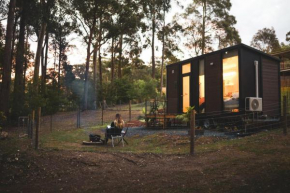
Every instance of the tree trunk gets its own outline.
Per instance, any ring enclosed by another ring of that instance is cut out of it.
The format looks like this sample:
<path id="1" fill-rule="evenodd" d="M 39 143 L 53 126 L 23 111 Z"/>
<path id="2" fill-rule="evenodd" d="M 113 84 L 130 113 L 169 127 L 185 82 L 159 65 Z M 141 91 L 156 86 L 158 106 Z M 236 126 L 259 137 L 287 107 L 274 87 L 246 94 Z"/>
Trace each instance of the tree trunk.
<path id="1" fill-rule="evenodd" d="M 114 37 L 112 37 L 112 41 L 111 54 L 111 82 L 115 81 L 114 80 L 114 73 L 115 69 L 114 58 Z"/>
<path id="2" fill-rule="evenodd" d="M 16 15 L 15 17 L 13 29 L 12 42 L 11 57 L 10 62 L 13 70 L 14 65 L 13 60 L 15 51 L 14 53 L 14 50 L 15 46 L 16 32 L 17 23 L 19 16 Z"/>
<path id="3" fill-rule="evenodd" d="M 120 37 L 119 44 L 120 48 L 119 49 L 119 56 L 118 71 L 118 77 L 119 79 L 122 78 L 121 65 L 122 67 L 122 50 L 123 52 L 122 48 L 123 50 L 122 44 L 123 46 L 123 32 Z"/>
<path id="4" fill-rule="evenodd" d="M 27 62 L 28 58 L 27 60 L 27 55 L 25 54 L 24 63 L 24 67 L 23 82 L 23 93 L 25 93 L 26 75 L 27 67 L 28 66 Z M 25 43 L 25 53 L 27 53 L 28 51 L 28 35 L 29 37 L 28 29 L 30 28 L 26 27 L 27 28 L 26 31 L 27 31 Z"/>
<path id="5" fill-rule="evenodd" d="M 99 45 L 98 55 L 99 53 L 98 57 L 99 69 L 99 76 L 100 86 L 100 90 L 102 87 L 102 64 L 101 49 L 101 45 Z"/>
<path id="6" fill-rule="evenodd" d="M 24 101 L 23 82 L 23 74 L 24 58 L 24 54 L 25 34 L 25 28 L 26 24 L 25 17 L 25 11 L 23 7 L 22 8 L 20 24 L 19 40 L 17 50 L 16 61 L 15 74 L 13 100 L 12 109 L 13 119 L 16 120 L 18 116 L 22 115 Z"/>
<path id="7" fill-rule="evenodd" d="M 152 21 L 152 40 L 151 45 L 152 43 L 151 47 L 152 51 L 152 78 L 155 79 L 155 12 L 153 12 Z"/>
<path id="8" fill-rule="evenodd" d="M 59 47 L 59 54 L 58 69 L 58 97 L 60 97 L 60 69 L 61 63 L 62 51 L 62 47 L 61 34 L 61 30 L 60 28 L 60 32 Z"/>
<path id="9" fill-rule="evenodd" d="M 93 58 L 93 86 L 96 102 L 97 104 L 97 85 L 96 81 L 97 75 L 96 76 L 97 70 L 97 60 L 98 48 L 98 44 L 96 43 L 94 47 Z"/>
<path id="10" fill-rule="evenodd" d="M 100 25 L 98 37 L 98 52 L 99 56 L 98 54 L 99 71 L 99 74 L 100 88 L 99 88 L 101 91 L 102 87 L 102 63 L 101 52 L 101 48 L 102 44 L 101 46 L 102 34 L 102 29 L 101 24 L 102 26 L 102 21 L 100 17 L 99 25 Z"/>
<path id="11" fill-rule="evenodd" d="M 84 91 L 84 99 L 83 110 L 87 110 L 88 106 L 88 79 L 89 65 L 91 53 L 90 53 L 93 34 L 95 33 L 96 18 L 96 14 L 94 17 L 93 25 L 91 29 L 90 28 L 90 33 L 88 43 L 87 51 L 86 66 L 85 74 Z"/>
<path id="12" fill-rule="evenodd" d="M 204 0 L 203 3 L 203 14 L 202 29 L 202 54 L 204 54 L 205 50 L 205 29 L 206 15 L 206 8 L 207 4 L 206 0 Z"/>
<path id="13" fill-rule="evenodd" d="M 45 95 L 46 93 L 46 75 L 47 67 L 48 51 L 48 45 L 49 35 L 47 31 L 45 39 L 45 50 L 44 59 L 44 63 L 42 67 L 42 94 Z"/>
<path id="14" fill-rule="evenodd" d="M 163 80 L 163 73 L 164 59 L 165 43 L 164 38 L 165 40 L 165 30 L 164 32 L 165 28 L 165 11 L 164 9 L 163 20 L 163 26 L 162 41 L 162 54 L 161 69 L 161 73 L 160 88 L 160 96 L 162 96 Z"/>
<path id="15" fill-rule="evenodd" d="M 9 96 L 10 92 L 11 72 L 11 53 L 12 47 L 11 47 L 14 21 L 15 4 L 16 0 L 10 0 L 8 16 L 7 23 L 5 45 L 4 52 L 3 57 L 4 55 L 3 62 L 3 69 L 2 84 L 1 88 L 0 107 L 0 111 L 4 112 L 6 116 L 8 116 L 9 110 Z"/>
<path id="16" fill-rule="evenodd" d="M 33 89 L 34 95 L 35 97 L 38 93 L 39 85 L 38 86 L 39 78 L 39 70 L 40 58 L 42 47 L 43 42 L 45 34 L 47 24 L 43 21 L 41 27 L 41 29 L 39 35 L 37 49 L 35 59 L 34 78 L 33 76 Z"/>

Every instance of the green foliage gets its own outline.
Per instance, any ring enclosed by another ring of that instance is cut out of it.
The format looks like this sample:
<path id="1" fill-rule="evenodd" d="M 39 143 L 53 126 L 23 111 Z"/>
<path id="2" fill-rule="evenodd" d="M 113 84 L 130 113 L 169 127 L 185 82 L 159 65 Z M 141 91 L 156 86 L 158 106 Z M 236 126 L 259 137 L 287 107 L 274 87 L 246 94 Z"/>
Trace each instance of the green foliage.
<path id="1" fill-rule="evenodd" d="M 0 111 L 0 132 L 2 130 L 2 126 L 6 120 L 6 117 L 2 111 Z"/>
<path id="2" fill-rule="evenodd" d="M 250 45 L 266 53 L 270 53 L 274 51 L 276 51 L 280 49 L 280 45 L 274 29 L 273 27 L 271 28 L 264 28 L 258 31 L 253 37 Z"/>
<path id="3" fill-rule="evenodd" d="M 289 42 L 290 42 L 290 30 L 286 35 L 286 41 Z"/>
<path id="4" fill-rule="evenodd" d="M 140 80 L 135 80 L 133 81 L 126 77 L 124 77 L 120 79 L 116 79 L 113 83 L 104 83 L 103 86 L 103 97 L 107 102 L 111 102 L 116 104 L 120 102 L 120 101 L 123 103 L 133 99 L 139 101 L 143 101 L 147 99 L 154 98 L 158 95 L 156 90 L 157 86 L 157 81 L 153 79 L 150 78 L 150 80 L 146 81 L 139 79 Z"/>
<path id="5" fill-rule="evenodd" d="M 193 109 L 194 110 L 195 107 L 193 105 L 192 107 L 188 107 L 186 112 L 184 114 L 178 115 L 177 114 L 176 119 L 178 119 L 182 121 L 183 122 L 189 122 L 191 117 L 191 113 Z"/>
<path id="6" fill-rule="evenodd" d="M 231 8 L 231 4 L 230 0 L 194 0 L 186 9 L 185 13 L 182 14 L 182 16 L 185 21 L 183 25 L 183 29 L 185 29 L 185 36 L 187 41 L 185 45 L 189 48 L 195 50 L 196 55 L 207 53 L 213 50 L 212 45 L 214 41 L 219 41 L 219 48 L 225 47 L 229 45 L 233 45 L 241 42 L 241 40 L 237 30 L 234 27 L 236 20 L 234 16 L 229 13 Z M 174 20 L 178 21 L 179 17 Z"/>

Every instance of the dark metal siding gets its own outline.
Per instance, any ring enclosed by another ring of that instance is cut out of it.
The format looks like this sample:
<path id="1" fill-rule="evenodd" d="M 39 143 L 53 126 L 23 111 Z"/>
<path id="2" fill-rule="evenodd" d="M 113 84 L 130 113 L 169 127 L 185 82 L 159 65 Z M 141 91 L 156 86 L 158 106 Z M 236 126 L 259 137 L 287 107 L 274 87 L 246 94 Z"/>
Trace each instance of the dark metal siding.
<path id="1" fill-rule="evenodd" d="M 240 101 L 240 109 L 244 110 L 245 106 L 245 98 L 248 97 L 256 97 L 255 73 L 255 69 L 254 62 L 255 60 L 259 61 L 259 69 L 261 70 L 260 54 L 254 52 L 250 50 L 242 48 L 240 51 L 240 75 L 239 73 L 240 79 L 240 97 L 239 95 Z M 261 98 L 261 91 L 262 86 L 261 85 L 259 90 L 260 90 L 259 95 Z M 259 77 L 261 77 L 260 73 L 259 72 Z M 261 84 L 261 80 L 259 84 L 260 86 Z"/>
<path id="2" fill-rule="evenodd" d="M 198 60 L 194 60 L 193 62 L 192 60 L 191 75 L 191 85 L 190 92 L 191 100 L 190 98 L 191 106 L 195 106 L 195 108 L 197 111 L 198 113 L 199 101 L 199 65 Z"/>
<path id="3" fill-rule="evenodd" d="M 219 112 L 222 111 L 222 69 L 221 58 L 221 54 L 219 51 L 218 53 L 206 57 L 205 60 L 205 101 L 206 107 L 205 109 L 207 113 L 219 111 Z M 213 63 L 213 65 L 209 64 Z"/>
<path id="4" fill-rule="evenodd" d="M 278 116 L 280 115 L 279 90 L 278 86 L 279 84 L 279 63 L 276 61 L 268 59 L 262 58 L 262 70 L 263 100 L 263 112 L 269 116 Z"/>
<path id="5" fill-rule="evenodd" d="M 167 69 L 167 112 L 170 113 L 178 113 L 178 101 L 179 95 L 178 97 L 179 79 L 179 66 L 177 65 L 173 66 L 168 66 Z M 174 70 L 174 73 L 172 73 L 172 70 Z"/>

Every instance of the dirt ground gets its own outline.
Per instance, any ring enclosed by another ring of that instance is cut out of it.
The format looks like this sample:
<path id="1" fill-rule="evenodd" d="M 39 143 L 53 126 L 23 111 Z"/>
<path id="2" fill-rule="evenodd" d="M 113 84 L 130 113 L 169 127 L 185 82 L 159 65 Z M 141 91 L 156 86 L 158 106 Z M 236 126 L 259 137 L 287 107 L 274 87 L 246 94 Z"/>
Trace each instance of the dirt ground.
<path id="1" fill-rule="evenodd" d="M 19 134 L 24 132 L 19 128 L 8 128 L 9 138 L 5 140 L 0 140 L 0 192 L 104 192 L 202 192 L 232 192 L 236 193 L 243 192 L 283 192 L 288 193 L 290 189 L 290 136 L 283 136 L 281 130 L 273 131 L 239 139 L 229 140 L 214 138 L 201 138 L 196 143 L 197 153 L 193 156 L 188 155 L 189 147 L 188 140 L 177 135 L 160 135 L 151 141 L 150 136 L 129 138 L 130 145 L 113 148 L 109 145 L 101 148 L 95 147 L 87 149 L 82 149 L 77 136 L 83 132 L 76 129 L 76 111 L 67 113 L 59 113 L 53 117 L 53 131 L 50 135 L 49 120 L 50 116 L 42 117 L 41 138 L 45 136 L 58 136 L 58 141 L 52 137 L 48 137 L 47 143 L 56 144 L 59 148 L 41 146 L 42 149 L 36 151 L 32 148 L 30 139 L 24 137 L 19 139 Z M 84 111 L 81 116 L 82 128 L 94 128 L 101 123 L 101 116 L 100 111 Z M 125 121 L 129 119 L 128 112 L 121 109 L 106 111 L 105 122 L 111 122 L 117 112 L 122 114 Z M 143 113 L 139 110 L 135 110 L 132 116 L 134 121 Z M 152 153 L 155 146 L 162 153 Z M 138 149 L 141 144 L 151 150 Z M 68 144 L 70 148 L 62 148 L 60 147 Z M 180 148 L 182 153 L 170 153 L 175 152 Z M 173 146 L 172 139 L 176 140 Z M 75 143 L 80 148 L 75 148 Z M 74 136 L 70 140 L 69 136 Z"/>
<path id="2" fill-rule="evenodd" d="M 239 139 L 230 145 L 215 144 L 208 144 L 204 147 L 209 151 L 200 152 L 193 156 L 186 154 L 176 154 L 172 155 L 164 154 L 144 153 L 140 154 L 127 152 L 123 153 L 89 152 L 82 151 L 52 150 L 46 149 L 35 151 L 30 146 L 30 141 L 24 138 L 18 139 L 16 135 L 12 136 L 8 139 L 0 141 L 0 192 L 236 192 L 289 192 L 290 184 L 290 137 L 281 135 L 279 131 L 273 133 L 265 134 Z M 212 145 L 219 148 L 217 150 L 211 149 Z"/>

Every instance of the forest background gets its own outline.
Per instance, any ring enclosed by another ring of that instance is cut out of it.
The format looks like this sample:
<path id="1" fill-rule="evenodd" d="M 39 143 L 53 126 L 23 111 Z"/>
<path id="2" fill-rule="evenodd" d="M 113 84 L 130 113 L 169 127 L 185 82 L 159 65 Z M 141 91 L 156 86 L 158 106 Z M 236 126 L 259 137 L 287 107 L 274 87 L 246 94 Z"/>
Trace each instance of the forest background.
<path id="1" fill-rule="evenodd" d="M 99 101 L 107 100 L 107 104 L 126 103 L 130 100 L 140 102 L 156 97 L 161 99 L 165 97 L 162 90 L 166 82 L 165 69 L 166 65 L 185 59 L 184 56 L 196 56 L 237 44 L 242 42 L 237 25 L 237 19 L 231 14 L 232 0 L 192 0 L 184 4 L 176 0 L 28 0 L 0 0 L 0 112 L 1 116 L 6 116 L 11 124 L 20 116 L 29 114 L 34 108 L 41 107 L 43 115 L 50 115 L 59 111 L 61 107 L 71 111 L 79 106 L 84 110 L 98 108 Z M 286 32 L 284 42 L 279 42 L 274 27 L 266 26 L 255 33 L 251 41 L 251 46 L 270 54 L 290 47 L 290 32 Z M 85 63 L 77 63 L 73 60 L 79 57 L 85 58 Z M 75 38 L 82 41 L 77 44 L 73 44 Z M 82 50 L 78 54 L 74 50 Z M 245 17 L 249 17 L 246 13 Z"/>

